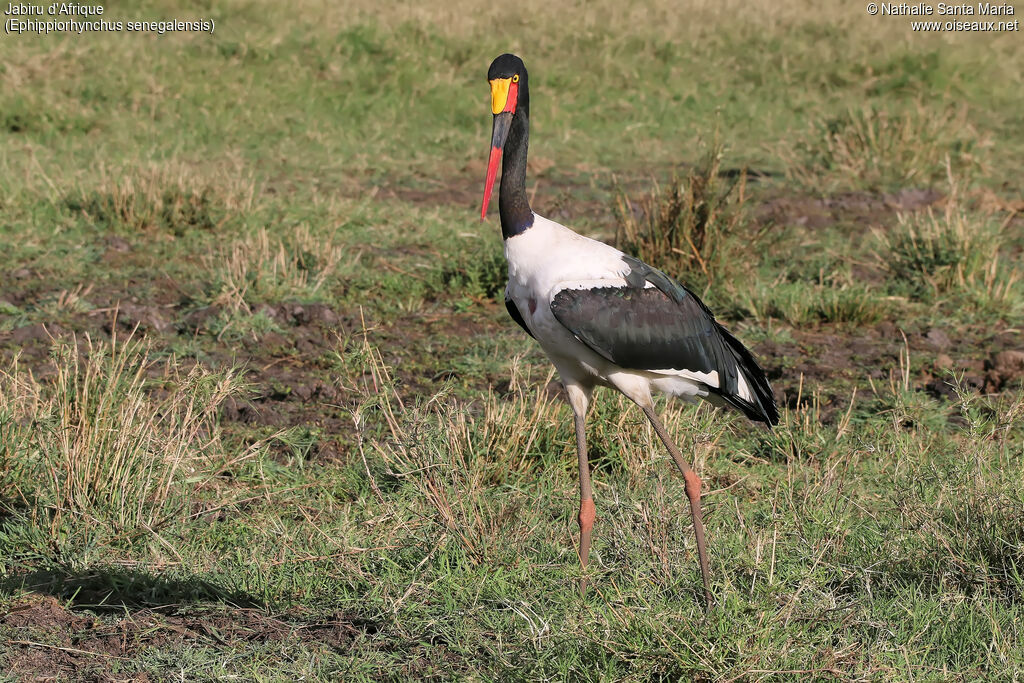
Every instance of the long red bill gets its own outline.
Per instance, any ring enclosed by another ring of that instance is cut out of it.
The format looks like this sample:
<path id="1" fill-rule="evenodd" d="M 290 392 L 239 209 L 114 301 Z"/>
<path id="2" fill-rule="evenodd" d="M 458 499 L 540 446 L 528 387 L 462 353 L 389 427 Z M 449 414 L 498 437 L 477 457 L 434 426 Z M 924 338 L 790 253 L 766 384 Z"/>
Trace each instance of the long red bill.
<path id="1" fill-rule="evenodd" d="M 496 177 L 498 165 L 502 155 L 503 147 L 510 129 L 513 114 L 509 112 L 502 112 L 493 116 L 492 138 L 487 170 L 481 214 L 481 220 L 485 219 L 493 188 Z"/>

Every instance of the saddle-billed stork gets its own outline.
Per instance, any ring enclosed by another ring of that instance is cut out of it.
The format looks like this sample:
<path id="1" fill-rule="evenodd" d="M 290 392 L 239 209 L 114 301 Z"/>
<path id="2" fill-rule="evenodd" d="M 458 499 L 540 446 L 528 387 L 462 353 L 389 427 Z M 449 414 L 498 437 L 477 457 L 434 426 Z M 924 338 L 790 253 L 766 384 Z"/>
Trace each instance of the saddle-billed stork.
<path id="1" fill-rule="evenodd" d="M 493 126 L 481 216 L 485 218 L 497 171 L 503 155 L 498 207 L 509 276 L 504 298 L 511 318 L 539 343 L 557 369 L 574 413 L 580 484 L 580 562 L 586 570 L 595 516 L 585 438 L 585 415 L 595 386 L 613 387 L 639 405 L 684 476 L 686 493 L 690 501 L 702 577 L 709 608 L 712 603 L 700 500 L 702 484 L 665 429 L 654 408 L 652 390 L 692 401 L 698 398 L 739 409 L 751 420 L 775 425 L 779 415 L 768 380 L 750 352 L 718 322 L 696 295 L 664 273 L 606 244 L 588 238 L 532 212 L 526 191 L 529 108 L 528 73 L 521 58 L 505 53 L 494 60 L 489 69 Z"/>

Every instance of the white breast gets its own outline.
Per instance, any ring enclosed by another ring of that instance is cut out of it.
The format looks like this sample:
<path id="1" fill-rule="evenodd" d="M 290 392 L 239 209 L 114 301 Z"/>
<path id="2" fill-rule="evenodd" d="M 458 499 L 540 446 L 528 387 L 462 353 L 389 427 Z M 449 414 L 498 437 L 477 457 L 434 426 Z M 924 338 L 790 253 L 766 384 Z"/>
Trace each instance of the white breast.
<path id="1" fill-rule="evenodd" d="M 601 242 L 584 237 L 553 221 L 535 215 L 534 225 L 524 232 L 505 241 L 505 252 L 509 267 L 509 279 L 505 295 L 514 302 L 535 337 L 565 380 L 588 386 L 599 384 L 614 387 L 641 404 L 652 388 L 669 395 L 691 400 L 709 396 L 707 386 L 718 387 L 718 372 L 703 373 L 672 369 L 640 371 L 620 368 L 595 352 L 579 340 L 554 317 L 551 306 L 554 295 L 565 289 L 589 289 L 603 287 L 621 287 L 628 284 L 625 278 L 630 269 L 621 251 Z"/>
<path id="2" fill-rule="evenodd" d="M 515 304 L 544 350 L 563 376 L 580 379 L 586 375 L 602 382 L 616 367 L 578 340 L 554 316 L 550 308 L 553 297 L 561 290 L 607 286 L 623 286 L 629 267 L 623 260 L 622 252 L 606 244 L 584 237 L 553 221 L 536 215 L 533 227 L 505 241 L 505 252 L 509 267 L 509 277 L 506 294 Z"/>
<path id="3" fill-rule="evenodd" d="M 623 253 L 611 246 L 582 236 L 555 222 L 536 215 L 533 227 L 505 241 L 505 253 L 509 266 L 508 292 L 517 303 L 521 296 L 534 296 L 550 305 L 550 297 L 560 289 L 594 286 L 599 282 L 609 286 L 620 286 L 626 283 L 623 277 L 630 267 L 623 261 Z"/>

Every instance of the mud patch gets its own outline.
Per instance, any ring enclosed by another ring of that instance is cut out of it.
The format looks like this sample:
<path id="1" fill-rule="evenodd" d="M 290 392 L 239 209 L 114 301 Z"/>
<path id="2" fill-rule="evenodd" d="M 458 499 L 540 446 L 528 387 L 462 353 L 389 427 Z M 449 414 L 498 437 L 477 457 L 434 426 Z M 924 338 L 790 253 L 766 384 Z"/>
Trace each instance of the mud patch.
<path id="1" fill-rule="evenodd" d="M 951 373 L 959 377 L 967 390 L 991 394 L 1012 389 L 1024 380 L 1024 335 L 1012 330 L 958 330 L 955 335 L 938 328 L 904 329 L 885 321 L 874 326 L 858 328 L 854 331 L 826 326 L 812 330 L 791 330 L 791 341 L 766 341 L 756 345 L 755 352 L 772 384 L 778 402 L 791 408 L 807 403 L 814 392 L 818 392 L 823 423 L 831 424 L 837 411 L 848 408 L 852 388 L 857 385 L 860 396 L 874 381 L 876 386 L 888 386 L 889 378 L 898 378 L 909 351 L 911 388 L 945 400 L 956 400 L 955 392 L 950 382 Z"/>
<path id="2" fill-rule="evenodd" d="M 876 223 L 889 218 L 900 212 L 919 210 L 938 203 L 944 195 L 932 189 L 905 189 L 894 193 L 880 193 L 851 192 L 822 197 L 780 197 L 767 200 L 754 212 L 760 221 L 780 224 L 819 228 L 839 224 L 856 225 Z"/>
<path id="3" fill-rule="evenodd" d="M 146 650 L 202 646 L 217 647 L 288 642 L 345 652 L 356 639 L 378 632 L 380 624 L 339 611 L 320 618 L 310 618 L 299 612 L 269 615 L 262 610 L 231 608 L 208 608 L 185 610 L 180 608 L 121 610 L 115 618 L 68 610 L 53 596 L 31 593 L 14 603 L 0 617 L 0 632 L 7 644 L 6 657 L 7 672 L 17 680 L 151 680 L 146 673 L 132 671 L 131 660 Z"/>
<path id="4" fill-rule="evenodd" d="M 986 371 L 984 387 L 985 393 L 995 393 L 1024 383 L 1024 350 L 1005 350 L 994 354 L 993 358 L 985 364 Z"/>
<path id="5" fill-rule="evenodd" d="M 597 227 L 611 239 L 616 233 L 614 202 L 619 193 L 636 199 L 650 192 L 653 182 L 668 184 L 673 176 L 684 177 L 687 164 L 616 173 L 577 171 L 573 173 L 559 172 L 549 165 L 534 167 L 531 159 L 529 195 L 533 206 L 541 215 L 566 224 L 585 223 Z M 758 222 L 818 228 L 839 224 L 852 225 L 871 224 L 890 219 L 897 213 L 915 211 L 940 203 L 945 196 L 933 188 L 908 188 L 889 193 L 847 192 L 823 196 L 774 195 L 779 191 L 772 191 L 753 208 L 753 215 Z M 479 208 L 485 166 L 482 162 L 467 164 L 460 173 L 452 177 L 423 179 L 416 188 L 397 184 L 378 189 L 379 197 L 428 206 L 460 206 L 475 210 Z M 770 176 L 767 172 L 746 169 L 748 183 Z M 740 169 L 728 169 L 719 174 L 726 177 L 738 175 Z"/>
<path id="6" fill-rule="evenodd" d="M 116 318 L 104 323 L 104 329 L 109 333 L 113 333 L 116 327 L 123 331 L 131 332 L 137 329 L 145 333 L 165 334 L 173 331 L 173 325 L 167 306 L 160 306 L 146 305 L 128 302 L 120 304 L 118 308 Z"/>
<path id="7" fill-rule="evenodd" d="M 81 626 L 90 620 L 77 617 L 62 607 L 54 597 L 41 595 L 30 595 L 9 608 L 8 612 L 0 618 L 0 624 L 13 628 L 34 628 L 44 630 L 59 628 L 73 628 Z"/>

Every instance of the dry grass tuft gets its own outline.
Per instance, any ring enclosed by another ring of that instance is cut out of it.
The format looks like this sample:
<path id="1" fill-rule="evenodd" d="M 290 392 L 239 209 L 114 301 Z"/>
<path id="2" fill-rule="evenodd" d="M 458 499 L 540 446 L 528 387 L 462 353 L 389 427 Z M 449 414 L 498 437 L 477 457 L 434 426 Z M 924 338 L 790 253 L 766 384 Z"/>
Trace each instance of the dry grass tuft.
<path id="1" fill-rule="evenodd" d="M 189 490 L 214 476 L 223 464 L 218 415 L 220 405 L 240 387 L 234 372 L 212 373 L 197 366 L 183 376 L 171 363 L 162 369 L 151 357 L 147 343 L 134 339 L 95 342 L 87 336 L 83 341 L 56 341 L 53 352 L 57 373 L 41 382 L 15 364 L 0 373 L 0 462 L 20 485 L 5 493 L 29 505 L 38 504 L 50 517 L 52 531 L 61 528 L 67 519 L 83 517 L 116 533 L 131 533 L 163 525 L 185 506 Z"/>
<path id="2" fill-rule="evenodd" d="M 100 182 L 94 187 L 80 189 L 65 197 L 62 203 L 67 210 L 84 216 L 98 228 L 131 233 L 158 230 L 180 237 L 190 230 L 216 230 L 237 215 L 251 210 L 257 193 L 255 183 L 238 173 L 225 174 L 214 180 L 184 163 L 120 170 L 100 169 Z"/>
<path id="3" fill-rule="evenodd" d="M 203 257 L 203 265 L 212 273 L 213 287 L 213 303 L 234 312 L 251 313 L 250 303 L 276 301 L 291 297 L 308 298 L 317 294 L 340 273 L 343 265 L 344 250 L 330 241 L 315 235 L 305 226 L 299 226 L 282 239 L 272 239 L 266 227 L 259 228 L 254 235 L 236 240 Z"/>
<path id="4" fill-rule="evenodd" d="M 971 212 L 964 206 L 960 185 L 949 171 L 951 192 L 941 213 L 937 214 L 930 209 L 922 213 L 899 215 L 897 224 L 887 231 L 875 230 L 876 256 L 880 265 L 896 279 L 909 283 L 920 294 L 942 295 L 955 290 L 964 290 L 976 298 L 996 304 L 1007 304 L 1017 296 L 1021 279 L 1021 271 L 1016 265 L 1012 265 L 1003 257 L 1010 244 L 1005 221 L 1000 222 L 994 214 Z"/>
<path id="5" fill-rule="evenodd" d="M 454 538 L 475 563 L 483 561 L 490 550 L 509 540 L 502 530 L 515 516 L 516 499 L 494 500 L 492 488 L 505 482 L 513 472 L 524 473 L 534 469 L 537 449 L 549 444 L 550 433 L 566 419 L 564 405 L 552 400 L 544 390 L 554 371 L 530 390 L 516 363 L 513 368 L 509 395 L 498 397 L 492 391 L 474 411 L 442 391 L 424 403 L 408 407 L 397 392 L 390 372 L 377 350 L 364 342 L 364 357 L 368 360 L 373 390 L 355 415 L 356 427 L 361 433 L 371 412 L 379 412 L 387 426 L 386 439 L 373 442 L 373 448 L 390 470 L 388 475 L 411 484 L 417 491 L 419 500 L 428 504 L 442 537 Z"/>
<path id="6" fill-rule="evenodd" d="M 848 110 L 839 116 L 820 121 L 809 133 L 779 151 L 786 163 L 788 176 L 806 186 L 819 188 L 824 178 L 826 184 L 869 188 L 873 190 L 901 187 L 927 186 L 943 175 L 943 160 L 952 154 L 957 169 L 970 169 L 980 164 L 976 154 L 978 135 L 971 126 L 966 108 L 936 112 L 919 105 L 916 109 L 898 113 L 872 106 Z"/>
<path id="7" fill-rule="evenodd" d="M 725 279 L 749 262 L 749 255 L 756 252 L 756 245 L 765 236 L 766 226 L 753 227 L 747 217 L 746 171 L 725 178 L 721 168 L 724 146 L 716 140 L 700 164 L 689 170 L 683 180 L 675 176 L 665 189 L 655 182 L 648 194 L 636 203 L 620 191 L 614 207 L 618 228 L 616 243 L 622 249 L 650 263 L 656 263 L 669 273 L 679 273 L 691 283 L 699 282 L 709 287 L 717 281 Z"/>

